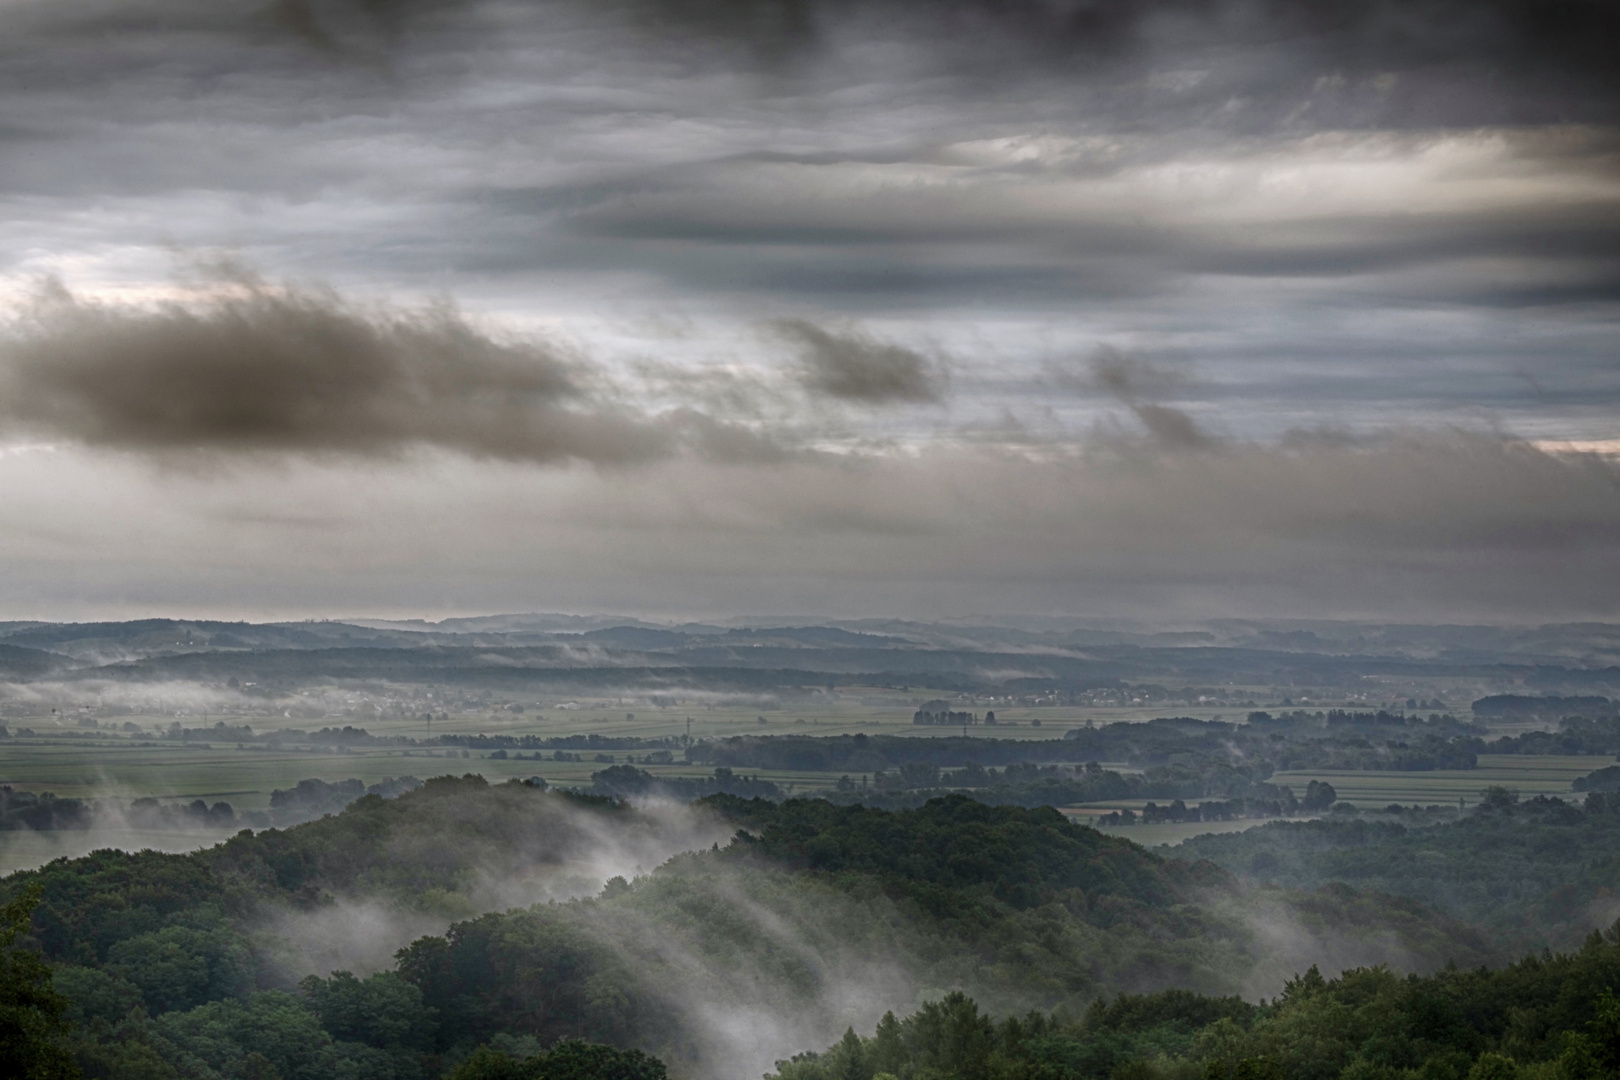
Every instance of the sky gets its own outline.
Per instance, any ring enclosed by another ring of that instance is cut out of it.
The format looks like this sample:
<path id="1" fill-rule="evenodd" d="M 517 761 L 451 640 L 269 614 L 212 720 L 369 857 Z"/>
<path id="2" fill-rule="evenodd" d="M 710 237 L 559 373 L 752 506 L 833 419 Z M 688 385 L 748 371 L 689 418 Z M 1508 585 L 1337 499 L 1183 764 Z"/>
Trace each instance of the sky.
<path id="1" fill-rule="evenodd" d="M 679 618 L 771 614 L 953 618 L 1012 613 L 1178 622 L 1226 616 L 1525 622 L 1620 616 L 1620 64 L 1620 8 L 1595 0 L 624 0 L 0 0 L 0 618 L 429 616 L 544 609 Z"/>

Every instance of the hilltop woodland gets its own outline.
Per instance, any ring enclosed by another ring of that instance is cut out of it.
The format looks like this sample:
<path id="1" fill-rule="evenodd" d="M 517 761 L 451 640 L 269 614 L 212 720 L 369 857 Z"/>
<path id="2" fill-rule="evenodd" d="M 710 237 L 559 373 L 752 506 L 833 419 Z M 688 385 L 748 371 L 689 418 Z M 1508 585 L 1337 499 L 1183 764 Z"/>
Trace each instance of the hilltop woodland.
<path id="1" fill-rule="evenodd" d="M 1393 945 L 1429 970 L 1451 959 L 1470 967 L 1495 959 L 1487 939 L 1455 920 L 1407 900 L 1335 886 L 1309 893 L 1251 888 L 1212 864 L 1170 860 L 1066 820 L 1054 810 L 987 806 L 957 794 L 902 813 L 802 799 L 779 803 L 721 795 L 661 816 L 609 799 L 442 777 L 391 800 L 368 794 L 340 814 L 284 830 L 249 831 L 192 856 L 104 851 L 5 878 L 0 893 L 15 931 L 6 949 L 5 1046 L 12 1075 L 287 1080 L 511 1076 L 642 1077 L 756 1075 L 771 1062 L 715 1016 L 749 1016 L 805 1046 L 872 1018 L 871 1006 L 911 1009 L 923 987 L 958 988 L 1000 1012 L 1079 1014 L 1103 996 L 1180 988 L 1224 998 L 1279 984 L 1314 955 L 1341 967 L 1372 961 Z M 365 976 L 315 966 L 301 939 L 319 926 L 355 927 L 397 925 L 395 962 Z M 611 849 L 631 861 L 692 847 L 648 873 L 569 900 L 558 881 Z M 510 908 L 513 887 L 554 898 L 526 908 Z M 1290 926 L 1292 952 L 1262 931 Z"/>
<path id="2" fill-rule="evenodd" d="M 1276 999 L 1250 1004 L 1237 997 L 1208 997 L 1177 990 L 1096 1001 L 1079 1016 L 1035 1013 L 996 1021 L 960 992 L 928 1004 L 902 1021 L 887 1013 L 868 1039 L 850 1032 L 825 1052 L 805 1052 L 779 1063 L 770 1080 L 1320 1080 L 1593 1080 L 1620 1075 L 1620 1002 L 1611 990 L 1620 980 L 1620 933 L 1594 932 L 1582 948 L 1569 954 L 1533 956 L 1497 970 L 1445 970 L 1426 977 L 1398 975 L 1383 967 L 1360 968 L 1328 981 L 1313 967 L 1287 983 Z"/>
<path id="3" fill-rule="evenodd" d="M 1504 788 L 1489 788 L 1475 807 L 1457 821 L 1436 824 L 1397 806 L 1384 813 L 1333 816 L 1304 822 L 1271 822 L 1240 833 L 1195 837 L 1177 848 L 1178 857 L 1210 860 L 1248 880 L 1313 890 L 1331 881 L 1413 897 L 1486 930 L 1510 948 L 1569 947 L 1579 942 L 1592 925 L 1620 916 L 1620 794 L 1591 793 L 1582 802 L 1542 796 L 1522 800 Z"/>

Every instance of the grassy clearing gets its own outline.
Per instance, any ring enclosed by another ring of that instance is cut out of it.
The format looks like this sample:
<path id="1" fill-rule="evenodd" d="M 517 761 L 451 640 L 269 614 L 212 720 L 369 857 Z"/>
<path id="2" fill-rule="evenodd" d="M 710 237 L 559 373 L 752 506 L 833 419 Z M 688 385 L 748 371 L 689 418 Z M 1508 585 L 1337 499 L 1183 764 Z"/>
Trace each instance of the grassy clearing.
<path id="1" fill-rule="evenodd" d="M 0 760 L 0 782 L 22 790 L 55 792 L 59 796 L 128 799 L 149 796 L 165 800 L 227 801 L 238 810 L 267 809 L 271 790 L 290 788 L 302 779 L 340 780 L 354 777 L 371 784 L 387 777 L 480 773 L 492 782 L 539 775 L 552 784 L 587 784 L 592 773 L 608 766 L 586 751 L 581 762 L 496 759 L 481 751 L 362 748 L 343 753 L 286 748 L 276 751 L 219 745 L 206 749 L 175 744 L 142 745 L 121 740 L 83 741 L 14 739 L 6 743 Z M 798 789 L 829 786 L 838 779 L 838 774 L 763 769 L 756 775 Z M 683 765 L 641 766 L 658 775 L 698 777 L 712 774 L 712 766 Z M 627 761 L 625 752 L 609 753 L 615 764 Z"/>
<path id="2" fill-rule="evenodd" d="M 1572 797 L 1571 781 L 1611 762 L 1606 757 L 1481 755 L 1475 771 L 1385 772 L 1326 770 L 1277 773 L 1270 782 L 1291 787 L 1298 796 L 1312 780 L 1331 782 L 1341 800 L 1372 811 L 1394 803 L 1457 806 L 1460 799 L 1470 806 L 1478 803 L 1481 792 L 1488 786 L 1503 786 L 1527 798 L 1537 795 Z M 1181 823 L 1101 827 L 1101 831 L 1131 839 L 1146 846 L 1174 845 L 1194 836 L 1243 831 L 1264 823 L 1257 818 L 1236 821 Z M 1080 821 L 1120 809 L 1140 810 L 1148 800 L 1136 798 L 1062 809 Z"/>
<path id="3" fill-rule="evenodd" d="M 1341 800 L 1366 808 L 1380 808 L 1389 804 L 1456 804 L 1460 798 L 1470 806 L 1477 802 L 1481 791 L 1488 786 L 1503 786 L 1524 796 L 1545 795 L 1570 795 L 1572 780 L 1611 763 L 1610 758 L 1594 756 L 1528 756 L 1480 755 L 1478 768 L 1473 770 L 1418 772 L 1356 772 L 1329 770 L 1277 773 L 1270 782 L 1291 786 L 1298 794 L 1312 780 L 1331 782 Z"/>

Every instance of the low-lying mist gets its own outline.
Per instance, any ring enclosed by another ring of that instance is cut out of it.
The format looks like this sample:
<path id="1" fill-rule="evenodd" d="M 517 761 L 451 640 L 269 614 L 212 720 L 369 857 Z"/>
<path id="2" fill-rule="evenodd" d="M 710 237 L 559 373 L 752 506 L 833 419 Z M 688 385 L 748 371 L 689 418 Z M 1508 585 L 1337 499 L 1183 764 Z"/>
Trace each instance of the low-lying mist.
<path id="1" fill-rule="evenodd" d="M 415 816 L 408 826 L 380 830 L 363 866 L 322 869 L 317 898 L 265 905 L 253 926 L 278 983 L 341 969 L 363 974 L 392 967 L 397 951 L 426 936 L 440 936 L 476 971 L 463 991 L 503 1002 L 511 1025 L 543 1035 L 557 1022 L 558 1001 L 577 993 L 589 1018 L 560 1032 L 635 1043 L 668 1059 L 682 1074 L 749 1080 L 796 1051 L 828 1044 L 851 1026 L 867 1031 L 886 1010 L 901 1015 L 958 988 L 1000 1016 L 1057 1007 L 1077 1011 L 1098 995 L 1180 987 L 1213 994 L 1271 995 L 1313 963 L 1327 973 L 1376 963 L 1414 971 L 1485 960 L 1490 948 L 1465 927 L 1412 904 L 1343 889 L 1300 894 L 1221 881 L 1169 908 L 1109 895 L 1061 899 L 1027 910 L 942 919 L 914 898 L 892 894 L 877 879 L 853 880 L 795 871 L 753 854 L 750 841 L 732 842 L 736 827 L 711 808 L 664 801 L 617 807 L 511 784 L 489 789 L 478 799 L 434 797 L 434 787 L 467 783 L 438 781 L 410 797 Z M 229 844 L 215 865 L 230 874 Z M 332 818 L 303 829 L 333 829 Z"/>
<path id="2" fill-rule="evenodd" d="M 343 812 L 290 828 L 246 831 L 153 874 L 202 876 L 207 903 L 223 900 L 261 988 L 294 989 L 305 976 L 401 970 L 452 1026 L 459 1008 L 477 1023 L 446 1039 L 465 1048 L 502 1033 L 549 1042 L 564 1035 L 642 1048 L 667 1060 L 677 1075 L 750 1080 L 797 1051 L 828 1045 L 850 1027 L 867 1032 L 887 1010 L 903 1016 L 955 989 L 996 1015 L 1055 1009 L 1076 1013 L 1099 996 L 1175 988 L 1216 995 L 1270 996 L 1313 963 L 1327 974 L 1372 963 L 1419 971 L 1495 958 L 1479 934 L 1416 903 L 1335 886 L 1309 893 L 1245 885 L 1209 864 L 1186 866 L 1066 822 L 1050 811 L 987 807 L 956 796 L 904 814 L 816 803 L 618 801 L 468 777 L 439 777 L 391 799 L 368 793 Z M 124 874 L 122 862 L 102 860 L 102 873 Z"/>
<path id="3" fill-rule="evenodd" d="M 447 800 L 406 827 L 378 830 L 365 866 L 323 867 L 318 897 L 288 905 L 264 905 L 254 924 L 282 977 L 294 981 L 303 975 L 343 970 L 364 974 L 392 967 L 395 951 L 419 936 L 443 933 L 453 922 L 493 912 L 595 896 L 610 879 L 642 876 L 678 854 L 727 842 L 735 828 L 701 807 L 662 801 L 609 810 L 561 796 L 533 794 L 516 809 L 495 803 L 472 807 L 467 800 Z M 329 824 L 324 820 L 305 827 L 319 829 Z"/>

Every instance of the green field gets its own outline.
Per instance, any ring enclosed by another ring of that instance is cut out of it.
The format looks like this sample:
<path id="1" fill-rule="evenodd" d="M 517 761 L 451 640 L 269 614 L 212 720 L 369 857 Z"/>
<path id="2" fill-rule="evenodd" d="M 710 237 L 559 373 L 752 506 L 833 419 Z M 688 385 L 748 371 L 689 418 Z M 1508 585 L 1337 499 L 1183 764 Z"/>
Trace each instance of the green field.
<path id="1" fill-rule="evenodd" d="M 1481 755 L 1475 770 L 1418 772 L 1354 772 L 1329 770 L 1277 773 L 1270 782 L 1287 785 L 1300 793 L 1310 780 L 1331 782 L 1341 800 L 1366 808 L 1380 808 L 1392 803 L 1411 804 L 1455 804 L 1462 798 L 1469 806 L 1477 802 L 1481 791 L 1488 786 L 1503 786 L 1526 797 L 1538 795 L 1570 795 L 1572 780 L 1612 763 L 1610 758 L 1591 756 L 1525 756 Z"/>
<path id="2" fill-rule="evenodd" d="M 1276 773 L 1270 782 L 1291 787 L 1298 796 L 1312 780 L 1331 782 L 1339 798 L 1362 809 L 1379 810 L 1391 804 L 1456 807 L 1459 800 L 1474 806 L 1487 786 L 1503 786 L 1526 798 L 1541 795 L 1570 797 L 1572 780 L 1610 764 L 1609 758 L 1589 756 L 1529 756 L 1481 755 L 1475 770 L 1410 772 L 1322 770 Z M 1174 845 L 1193 836 L 1240 831 L 1262 823 L 1258 819 L 1201 823 L 1162 823 L 1098 828 L 1110 834 L 1126 837 L 1144 845 Z M 1093 804 L 1080 808 L 1065 808 L 1065 812 L 1081 821 L 1114 809 L 1140 810 L 1148 800 L 1136 799 Z"/>
<path id="3" fill-rule="evenodd" d="M 918 704 L 937 694 L 851 689 L 811 709 L 685 703 L 661 709 L 609 701 L 544 702 L 523 711 L 439 712 L 430 724 L 419 717 L 435 708 L 430 700 L 412 715 L 359 717 L 330 714 L 317 718 L 276 715 L 134 715 L 102 720 L 104 728 L 135 724 L 145 736 L 86 737 L 88 730 L 51 716 L 6 718 L 13 732 L 27 727 L 38 734 L 0 742 L 0 784 L 65 796 L 225 800 L 240 810 L 265 809 L 272 789 L 290 787 L 302 778 L 333 780 L 355 777 L 370 783 L 390 776 L 480 772 L 492 780 L 539 775 L 552 783 L 581 784 L 605 764 L 590 760 L 578 763 L 491 760 L 476 750 L 465 760 L 458 751 L 362 747 L 348 753 L 294 749 L 237 748 L 236 742 L 219 742 L 206 749 L 171 742 L 151 743 L 150 734 L 177 722 L 189 728 L 246 723 L 259 733 L 354 725 L 377 735 L 424 739 L 450 734 L 557 737 L 595 734 L 606 737 L 717 739 L 747 734 L 833 736 L 859 732 L 924 738 L 962 735 L 963 728 L 914 725 L 910 719 Z M 971 735 L 1007 739 L 1052 739 L 1077 726 L 1144 721 L 1163 712 L 1148 708 L 1101 709 L 1056 707 L 998 709 L 999 725 L 967 728 Z M 799 788 L 831 785 L 838 775 L 762 771 L 761 777 Z M 666 775 L 707 775 L 703 767 L 653 766 L 650 771 Z M 627 760 L 623 751 L 612 753 L 616 762 Z"/>
<path id="4" fill-rule="evenodd" d="M 961 728 L 916 726 L 911 714 L 926 701 L 942 697 L 980 715 L 993 709 L 1001 722 L 996 728 L 972 727 L 970 733 L 1008 738 L 1050 738 L 1076 726 L 1142 721 L 1170 715 L 1241 722 L 1248 709 L 1234 706 L 1155 704 L 1124 705 L 1016 705 L 988 698 L 959 699 L 953 692 L 915 685 L 904 689 L 842 685 L 836 690 L 739 701 L 739 695 L 664 698 L 660 704 L 629 698 L 549 698 L 512 701 L 437 691 L 373 688 L 360 692 L 335 686 L 309 688 L 274 702 L 240 697 L 223 710 L 158 708 L 142 715 L 102 715 L 99 697 L 36 706 L 36 713 L 14 703 L 0 723 L 41 733 L 75 730 L 77 718 L 88 717 L 114 730 L 133 722 L 144 732 L 165 729 L 178 720 L 185 727 L 211 726 L 216 721 L 251 724 L 256 731 L 307 730 L 351 724 L 380 735 L 406 735 L 417 738 L 453 733 L 563 735 L 593 732 L 606 736 L 653 738 L 690 734 L 695 738 L 715 738 L 745 733 L 837 735 L 857 732 L 938 736 L 961 734 Z M 1265 708 L 1278 708 L 1267 688 L 1233 687 Z M 1311 708 L 1370 708 L 1365 700 L 1312 700 Z M 509 711 L 506 704 L 520 705 L 522 712 Z"/>
<path id="5" fill-rule="evenodd" d="M 745 734 L 829 736 L 861 732 L 925 738 L 960 735 L 962 728 L 913 725 L 910 715 L 928 692 L 851 688 L 811 708 L 780 708 L 687 702 L 656 708 L 610 700 L 540 702 L 517 713 L 508 709 L 438 711 L 430 725 L 421 716 L 435 707 L 432 701 L 402 703 L 388 716 L 191 715 L 149 714 L 70 723 L 61 715 L 6 719 L 15 736 L 0 742 L 0 784 L 63 796 L 127 800 L 151 795 L 167 802 L 226 801 L 240 812 L 268 809 L 271 792 L 307 779 L 379 781 L 389 777 L 478 773 L 493 782 L 539 775 L 552 784 L 584 786 L 606 763 L 587 750 L 579 762 L 496 759 L 479 750 L 372 747 L 344 750 L 221 741 L 206 746 L 152 738 L 150 733 L 173 725 L 250 724 L 256 733 L 302 731 L 351 724 L 381 736 L 467 734 L 552 737 L 593 734 L 609 737 L 716 739 Z M 1486 786 L 1501 785 L 1525 795 L 1569 793 L 1571 780 L 1609 763 L 1606 757 L 1483 756 L 1476 770 L 1419 772 L 1302 771 L 1277 773 L 1271 780 L 1302 793 L 1311 779 L 1331 782 L 1342 800 L 1373 810 L 1391 804 L 1473 804 Z M 1052 739 L 1079 725 L 1148 720 L 1164 710 L 1055 707 L 997 709 L 1001 724 L 968 728 L 976 737 Z M 1252 828 L 1253 821 L 1124 826 L 1111 830 L 1145 844 L 1176 843 L 1192 835 Z M 68 840 L 0 834 L 0 871 L 41 862 Z M 216 833 L 125 835 L 103 841 L 123 846 L 189 847 L 218 837 Z M 760 771 L 791 794 L 830 787 L 839 776 L 818 772 Z M 1064 809 L 1083 820 L 1114 809 L 1140 809 L 1146 800 L 1124 800 Z M 708 776 L 709 766 L 641 766 L 663 776 Z M 626 751 L 610 751 L 613 764 L 630 760 Z M 133 723 L 141 732 L 131 736 L 120 729 Z"/>
<path id="6" fill-rule="evenodd" d="M 266 809 L 271 791 L 310 777 L 330 781 L 354 777 L 370 783 L 392 776 L 478 772 L 493 780 L 540 775 L 550 783 L 581 784 L 605 765 L 588 752 L 582 762 L 495 760 L 483 752 L 446 749 L 358 748 L 346 752 L 290 746 L 270 751 L 259 744 L 216 743 L 206 746 L 108 734 L 92 737 L 85 729 L 36 725 L 34 735 L 0 741 L 0 784 L 62 796 L 227 801 L 239 810 Z M 650 739 L 686 735 L 703 740 L 744 734 L 825 736 L 861 732 L 928 738 L 961 734 L 962 729 L 912 725 L 909 699 L 888 707 L 835 703 L 824 709 L 762 712 L 755 708 L 721 707 L 621 710 L 601 702 L 543 713 L 462 713 L 445 715 L 431 724 L 433 736 L 455 733 L 550 737 L 589 734 Z M 1405 772 L 1302 771 L 1277 773 L 1271 781 L 1302 791 L 1311 779 L 1331 782 L 1342 800 L 1373 809 L 1392 803 L 1455 803 L 1459 798 L 1473 802 L 1482 788 L 1499 783 L 1527 795 L 1567 793 L 1572 780 L 1609 762 L 1595 757 L 1481 757 L 1478 770 Z M 1010 709 L 1002 725 L 968 729 L 974 736 L 1039 739 L 1058 738 L 1071 727 L 1150 718 L 1143 710 Z M 351 723 L 379 735 L 427 736 L 430 726 L 417 718 L 319 718 L 229 717 L 228 724 L 250 723 L 256 732 L 314 729 Z M 838 780 L 835 774 L 766 771 L 760 776 L 799 790 L 826 786 Z M 118 718 L 149 731 L 177 721 L 168 715 Z M 703 766 L 649 766 L 660 775 L 699 776 L 710 771 Z M 1141 800 L 1099 804 L 1098 809 L 1140 809 Z M 201 726 L 213 720 L 199 716 L 180 719 L 186 726 Z M 610 753 L 616 763 L 628 760 L 623 751 Z M 13 721 L 13 731 L 28 725 Z"/>
<path id="7" fill-rule="evenodd" d="M 53 792 L 61 796 L 128 799 L 150 795 L 166 801 L 226 801 L 239 811 L 267 809 L 272 789 L 293 787 L 302 778 L 334 781 L 353 777 L 371 784 L 387 777 L 479 773 L 493 782 L 539 775 L 552 784 L 588 785 L 590 774 L 607 766 L 586 752 L 584 762 L 497 760 L 482 751 L 363 748 L 344 753 L 285 748 L 277 752 L 219 747 L 204 749 L 169 744 L 137 745 L 109 742 L 86 745 L 14 739 L 5 747 L 0 782 L 24 790 Z M 828 786 L 837 780 L 837 775 L 766 770 L 757 775 L 796 788 Z M 645 766 L 656 775 L 706 777 L 713 769 L 699 765 Z M 610 755 L 617 764 L 627 760 L 628 755 L 620 751 Z"/>

